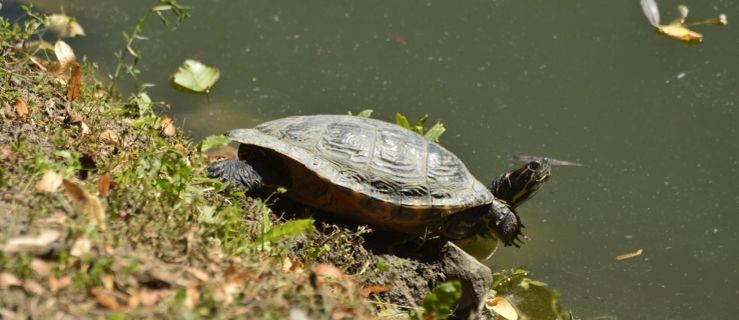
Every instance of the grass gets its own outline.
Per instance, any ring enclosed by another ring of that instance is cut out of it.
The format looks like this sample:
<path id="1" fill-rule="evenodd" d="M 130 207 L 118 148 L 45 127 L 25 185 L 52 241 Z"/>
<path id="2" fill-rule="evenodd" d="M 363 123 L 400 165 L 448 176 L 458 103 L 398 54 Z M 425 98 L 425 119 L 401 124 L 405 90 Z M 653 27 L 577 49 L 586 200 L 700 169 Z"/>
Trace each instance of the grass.
<path id="1" fill-rule="evenodd" d="M 152 105 L 137 99 L 122 101 L 109 97 L 105 85 L 90 76 L 85 75 L 80 97 L 74 101 L 67 100 L 68 78 L 40 69 L 31 62 L 29 52 L 15 50 L 16 44 L 28 39 L 31 32 L 3 21 L 0 49 L 0 102 L 2 106 L 0 137 L 0 243 L 5 247 L 0 253 L 0 312 L 3 316 L 45 318 L 64 317 L 151 318 L 229 318 L 247 314 L 261 314 L 265 318 L 283 319 L 294 311 L 321 318 L 340 313 L 360 318 L 371 317 L 374 308 L 360 296 L 359 286 L 337 295 L 338 286 L 310 282 L 311 278 L 322 277 L 311 270 L 321 249 L 312 247 L 312 242 L 321 237 L 314 235 L 312 220 L 279 221 L 262 202 L 234 193 L 223 193 L 224 185 L 203 177 L 207 156 L 190 140 L 180 134 L 164 134 L 163 118 Z M 102 204 L 104 219 L 96 219 L 64 188 L 44 192 L 36 185 L 49 170 L 85 191 L 83 202 L 97 200 Z M 52 241 L 39 241 L 40 235 L 50 230 L 58 231 L 60 236 Z M 312 258 L 289 256 L 298 244 L 305 253 L 314 253 Z M 9 243 L 21 240 L 31 243 L 9 251 Z M 27 104 L 28 114 L 18 110 L 20 100 Z M 323 297 L 320 305 L 314 302 L 317 296 Z"/>

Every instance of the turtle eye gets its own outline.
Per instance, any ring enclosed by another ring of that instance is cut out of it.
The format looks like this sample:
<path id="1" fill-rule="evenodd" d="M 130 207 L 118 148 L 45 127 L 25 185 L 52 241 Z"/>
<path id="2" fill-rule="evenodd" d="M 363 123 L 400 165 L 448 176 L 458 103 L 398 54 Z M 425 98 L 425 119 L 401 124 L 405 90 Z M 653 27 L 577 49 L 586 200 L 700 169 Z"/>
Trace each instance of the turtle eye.
<path id="1" fill-rule="evenodd" d="M 535 170 L 535 171 L 540 169 L 542 165 L 541 164 L 539 161 L 532 161 L 529 163 L 529 167 L 531 170 Z"/>

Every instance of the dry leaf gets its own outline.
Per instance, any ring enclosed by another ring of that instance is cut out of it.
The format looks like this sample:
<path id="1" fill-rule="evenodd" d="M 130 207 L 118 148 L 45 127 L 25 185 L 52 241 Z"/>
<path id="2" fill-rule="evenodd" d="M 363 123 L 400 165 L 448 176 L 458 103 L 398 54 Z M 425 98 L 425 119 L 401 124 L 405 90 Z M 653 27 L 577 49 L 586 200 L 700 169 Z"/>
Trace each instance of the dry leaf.
<path id="1" fill-rule="evenodd" d="M 196 278 L 198 280 L 202 282 L 208 282 L 210 278 L 208 274 L 204 271 L 190 267 L 185 267 L 184 271 L 189 274 Z"/>
<path id="2" fill-rule="evenodd" d="M 83 135 L 89 134 L 91 133 L 91 129 L 89 127 L 85 122 L 81 122 L 80 124 L 81 130 Z"/>
<path id="3" fill-rule="evenodd" d="M 164 128 L 163 131 L 164 135 L 168 136 L 170 137 L 175 135 L 176 133 L 176 127 L 174 126 L 172 118 L 168 117 L 164 117 L 160 122 L 160 125 Z"/>
<path id="4" fill-rule="evenodd" d="M 97 300 L 100 305 L 110 310 L 115 311 L 120 310 L 121 306 L 118 302 L 114 295 L 110 291 L 100 288 L 93 288 L 91 291 Z"/>
<path id="5" fill-rule="evenodd" d="M 35 189 L 39 192 L 44 192 L 53 193 L 58 191 L 62 184 L 63 179 L 62 176 L 52 171 L 46 171 L 42 177 L 37 183 Z"/>
<path id="6" fill-rule="evenodd" d="M 643 249 L 638 249 L 638 250 L 631 252 L 619 255 L 616 258 L 616 260 L 620 261 L 633 258 L 639 256 L 643 253 Z"/>
<path id="7" fill-rule="evenodd" d="M 46 72 L 49 64 L 49 61 L 44 60 L 40 58 L 33 56 L 29 58 L 31 62 L 42 70 Z"/>
<path id="8" fill-rule="evenodd" d="M 6 244 L 3 250 L 6 254 L 9 254 L 21 252 L 26 252 L 36 254 L 42 254 L 48 252 L 51 248 L 52 244 L 61 237 L 61 232 L 54 230 L 43 230 L 37 235 L 30 235 L 11 238 Z"/>
<path id="9" fill-rule="evenodd" d="M 99 199 L 95 196 L 91 195 L 81 186 L 74 182 L 64 179 L 62 182 L 62 186 L 64 187 L 66 195 L 70 198 L 80 211 L 87 215 L 91 222 L 105 231 L 106 225 L 106 216 L 102 205 Z"/>
<path id="10" fill-rule="evenodd" d="M 99 135 L 100 141 L 108 145 L 114 145 L 118 144 L 119 140 L 119 136 L 118 135 L 115 131 L 109 130 L 105 130 Z"/>
<path id="11" fill-rule="evenodd" d="M 19 98 L 16 102 L 15 104 L 15 108 L 16 112 L 19 117 L 24 118 L 28 116 L 29 112 L 29 110 L 26 102 L 23 98 Z"/>
<path id="12" fill-rule="evenodd" d="M 67 97 L 68 101 L 72 102 L 77 100 L 80 96 L 81 80 L 81 76 L 82 74 L 80 65 L 75 60 L 71 64 L 71 77 L 68 83 Z"/>
<path id="13" fill-rule="evenodd" d="M 388 285 L 368 285 L 370 286 L 365 286 L 361 288 L 361 295 L 365 297 L 369 296 L 371 294 L 375 294 L 387 292 L 391 290 L 392 290 L 392 286 Z"/>
<path id="14" fill-rule="evenodd" d="M 314 265 L 310 270 L 318 276 L 334 278 L 342 278 L 344 275 L 342 271 L 336 267 L 330 264 L 321 263 Z"/>
<path id="15" fill-rule="evenodd" d="M 502 297 L 494 297 L 494 298 L 487 300 L 485 304 L 486 309 L 491 310 L 497 314 L 509 320 L 518 320 L 518 313 L 513 305 L 506 299 Z"/>
<path id="16" fill-rule="evenodd" d="M 84 30 L 80 24 L 75 20 L 65 14 L 61 13 L 62 14 L 51 14 L 47 16 L 44 22 L 48 28 L 50 30 L 55 33 L 61 38 L 66 38 L 80 36 L 84 36 L 85 34 Z"/>
<path id="17" fill-rule="evenodd" d="M 72 48 L 68 44 L 61 40 L 58 40 L 54 46 L 54 51 L 57 58 L 60 64 L 58 72 L 59 74 L 64 73 L 71 64 L 76 61 L 76 57 Z"/>
<path id="18" fill-rule="evenodd" d="M 70 255 L 79 258 L 87 254 L 91 251 L 92 245 L 91 241 L 88 239 L 84 237 L 79 237 L 81 238 L 76 239 L 72 246 L 70 250 Z"/>
<path id="19" fill-rule="evenodd" d="M 49 288 L 52 292 L 56 292 L 68 288 L 71 284 L 71 279 L 69 276 L 65 276 L 59 279 L 58 279 L 54 277 L 50 277 L 48 280 L 48 284 Z"/>
<path id="20" fill-rule="evenodd" d="M 42 277 L 46 277 L 50 275 L 51 271 L 51 266 L 46 262 L 40 259 L 33 259 L 30 265 L 31 267 L 34 271 L 36 275 Z"/>
<path id="21" fill-rule="evenodd" d="M 699 33 L 693 31 L 689 29 L 681 23 L 676 24 L 662 25 L 657 27 L 658 31 L 667 36 L 670 37 L 687 42 L 702 42 L 703 35 Z"/>
<path id="22" fill-rule="evenodd" d="M 110 192 L 111 177 L 110 174 L 106 173 L 99 177 L 98 184 L 98 191 L 99 195 L 105 197 L 109 196 Z"/>
<path id="23" fill-rule="evenodd" d="M 41 284 L 34 280 L 25 280 L 23 286 L 25 291 L 36 295 L 42 295 L 45 291 L 45 289 Z"/>
<path id="24" fill-rule="evenodd" d="M 17 278 L 14 274 L 6 272 L 2 272 L 1 274 L 0 272 L 0 288 L 4 288 L 17 287 L 22 285 L 22 283 L 19 278 Z"/>
<path id="25" fill-rule="evenodd" d="M 69 24 L 67 29 L 68 37 L 84 36 L 86 35 L 83 28 L 82 27 L 77 21 L 71 21 Z"/>
<path id="26" fill-rule="evenodd" d="M 147 308 L 150 308 L 155 306 L 163 299 L 172 294 L 172 290 L 152 290 L 144 289 L 131 295 L 128 300 L 128 307 L 133 309 L 141 305 Z M 187 304 L 187 299 L 184 303 Z"/>
<path id="27" fill-rule="evenodd" d="M 193 309 L 200 301 L 200 292 L 197 288 L 193 287 L 187 287 L 186 292 L 186 296 L 184 304 L 188 309 Z"/>
<path id="28" fill-rule="evenodd" d="M 283 272 L 292 272 L 294 273 L 303 271 L 303 263 L 297 260 L 293 260 L 286 256 L 283 260 Z"/>

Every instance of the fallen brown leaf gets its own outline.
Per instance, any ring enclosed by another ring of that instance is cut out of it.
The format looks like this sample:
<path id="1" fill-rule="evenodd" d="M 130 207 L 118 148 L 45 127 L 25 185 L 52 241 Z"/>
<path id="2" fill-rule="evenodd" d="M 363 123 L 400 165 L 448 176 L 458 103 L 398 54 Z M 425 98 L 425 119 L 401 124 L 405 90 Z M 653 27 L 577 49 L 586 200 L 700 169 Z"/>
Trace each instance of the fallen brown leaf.
<path id="1" fill-rule="evenodd" d="M 310 270 L 318 276 L 336 278 L 340 278 L 344 277 L 344 273 L 338 268 L 330 264 L 323 263 L 319 263 L 314 265 Z"/>
<path id="2" fill-rule="evenodd" d="M 63 180 L 62 176 L 53 171 L 46 171 L 40 180 L 36 183 L 36 191 L 41 192 L 54 193 L 60 189 Z"/>
<path id="3" fill-rule="evenodd" d="M 61 278 L 57 279 L 57 278 L 52 276 L 47 280 L 49 288 L 52 292 L 57 292 L 61 290 L 63 290 L 67 288 L 71 285 L 71 279 L 69 276 L 65 276 Z"/>
<path id="4" fill-rule="evenodd" d="M 283 272 L 292 272 L 294 273 L 303 271 L 303 265 L 301 261 L 297 260 L 290 259 L 289 257 L 285 257 L 283 261 Z"/>
<path id="5" fill-rule="evenodd" d="M 80 124 L 81 130 L 83 135 L 89 134 L 91 133 L 91 129 L 89 127 L 85 122 L 81 122 Z"/>
<path id="6" fill-rule="evenodd" d="M 163 131 L 164 135 L 168 136 L 170 137 L 175 135 L 176 133 L 176 128 L 173 123 L 173 119 L 169 117 L 165 117 L 160 121 L 160 125 L 164 128 Z"/>
<path id="7" fill-rule="evenodd" d="M 643 253 L 643 249 L 638 249 L 638 250 L 631 252 L 619 255 L 616 258 L 616 260 L 620 261 L 633 258 L 639 256 Z"/>
<path id="8" fill-rule="evenodd" d="M 32 260 L 30 265 L 31 267 L 34 271 L 36 275 L 42 277 L 46 277 L 50 275 L 51 271 L 51 266 L 46 262 L 40 259 L 36 259 L 38 258 Z"/>
<path id="9" fill-rule="evenodd" d="M 91 222 L 97 225 L 104 230 L 106 229 L 106 216 L 102 205 L 98 197 L 91 195 L 81 186 L 76 183 L 66 179 L 65 178 L 62 182 L 66 195 L 70 198 L 80 211 L 87 215 Z"/>
<path id="10" fill-rule="evenodd" d="M 68 82 L 67 97 L 68 101 L 72 102 L 77 100 L 80 96 L 81 82 L 81 73 L 82 75 L 80 64 L 75 61 L 71 62 L 71 77 L 69 83 Z"/>
<path id="11" fill-rule="evenodd" d="M 16 112 L 19 117 L 24 118 L 28 116 L 29 114 L 29 110 L 26 102 L 23 98 L 19 98 L 16 102 L 15 104 L 15 108 Z"/>
<path id="12" fill-rule="evenodd" d="M 3 250 L 7 254 L 25 252 L 35 254 L 42 254 L 48 252 L 51 248 L 52 244 L 58 240 L 61 236 L 61 234 L 58 230 L 42 230 L 38 235 L 29 235 L 12 238 L 7 241 Z"/>
<path id="13" fill-rule="evenodd" d="M 200 301 L 200 290 L 194 287 L 187 287 L 186 292 L 186 296 L 184 304 L 188 309 L 193 309 Z"/>
<path id="14" fill-rule="evenodd" d="M 1 274 L 0 272 L 0 288 L 4 288 L 17 287 L 22 285 L 22 283 L 19 278 L 17 278 L 14 274 L 6 272 L 2 272 Z"/>
<path id="15" fill-rule="evenodd" d="M 72 48 L 65 42 L 59 39 L 54 46 L 54 51 L 57 58 L 60 64 L 59 69 L 57 72 L 59 74 L 66 72 L 67 68 L 71 65 L 72 62 L 76 62 L 76 57 Z"/>
<path id="16" fill-rule="evenodd" d="M 115 131 L 109 130 L 105 130 L 99 135 L 100 141 L 108 145 L 114 145 L 118 144 L 119 140 L 119 136 L 118 135 Z"/>
<path id="17" fill-rule="evenodd" d="M 101 288 L 94 288 L 90 291 L 95 297 L 100 305 L 110 310 L 115 311 L 120 310 L 121 306 L 115 297 L 112 292 Z"/>
<path id="18" fill-rule="evenodd" d="M 45 292 L 45 288 L 38 282 L 34 280 L 25 280 L 23 284 L 24 290 L 29 293 L 31 293 L 37 295 L 41 295 Z"/>
<path id="19" fill-rule="evenodd" d="M 493 311 L 497 314 L 509 320 L 517 320 L 519 316 L 518 313 L 512 303 L 503 297 L 495 297 L 485 301 L 485 308 Z"/>
<path id="20" fill-rule="evenodd" d="M 31 62 L 42 70 L 47 72 L 47 68 L 49 64 L 49 62 L 40 58 L 33 56 L 30 59 Z"/>
<path id="21" fill-rule="evenodd" d="M 371 294 L 375 294 L 382 293 L 390 291 L 393 287 L 389 285 L 369 285 L 361 288 L 361 294 L 363 297 L 367 297 Z"/>
<path id="22" fill-rule="evenodd" d="M 77 238 L 70 249 L 70 255 L 76 257 L 80 258 L 87 254 L 91 251 L 92 245 L 91 241 L 84 237 Z"/>
<path id="23" fill-rule="evenodd" d="M 100 176 L 98 182 L 98 192 L 100 196 L 105 197 L 109 196 L 110 192 L 111 177 L 110 174 L 106 173 Z"/>
<path id="24" fill-rule="evenodd" d="M 147 308 L 151 308 L 156 306 L 161 300 L 167 297 L 172 294 L 172 290 L 152 290 L 144 289 L 131 295 L 128 300 L 128 307 L 133 309 L 141 305 Z M 187 297 L 185 300 L 185 304 L 187 304 Z"/>

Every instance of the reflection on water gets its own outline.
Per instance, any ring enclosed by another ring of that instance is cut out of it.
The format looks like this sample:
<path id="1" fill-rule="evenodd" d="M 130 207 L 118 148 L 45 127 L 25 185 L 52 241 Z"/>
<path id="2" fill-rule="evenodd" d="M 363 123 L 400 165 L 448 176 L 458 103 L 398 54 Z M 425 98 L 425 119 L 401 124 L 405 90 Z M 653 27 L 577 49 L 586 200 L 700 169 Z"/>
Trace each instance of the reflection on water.
<path id="1" fill-rule="evenodd" d="M 500 248 L 493 259 L 494 268 L 524 266 L 561 293 L 564 305 L 582 319 L 727 319 L 739 312 L 737 263 L 739 218 L 739 132 L 738 81 L 739 31 L 735 28 L 705 28 L 706 42 L 696 47 L 658 37 L 645 20 L 638 1 L 594 1 L 567 3 L 548 1 L 289 1 L 285 0 L 241 1 L 192 1 L 193 17 L 175 32 L 166 31 L 151 18 L 145 33 L 151 40 L 141 43 L 143 78 L 158 85 L 149 92 L 154 98 L 168 101 L 178 119 L 197 137 L 288 115 L 357 111 L 373 107 L 377 118 L 391 119 L 397 110 L 415 119 L 428 112 L 431 121 L 442 119 L 448 129 L 441 142 L 456 153 L 485 184 L 513 166 L 508 157 L 523 154 L 541 155 L 586 164 L 582 167 L 554 167 L 551 182 L 519 209 L 529 238 L 522 249 Z M 89 36 L 70 41 L 79 54 L 99 62 L 106 72 L 114 66 L 112 52 L 121 46 L 120 31 L 129 29 L 152 1 L 75 0 L 63 2 L 67 12 L 79 18 Z M 167 78 L 188 57 L 221 69 L 222 76 L 208 97 L 184 94 L 168 86 Z M 735 1 L 686 2 L 696 16 L 739 12 Z M 618 262 L 615 256 L 643 248 L 642 256 Z M 38 1 L 40 8 L 56 10 L 57 1 Z M 660 2 L 668 16 L 675 3 Z"/>

